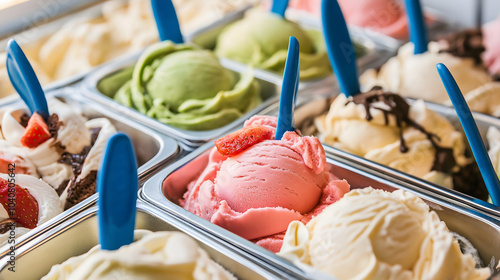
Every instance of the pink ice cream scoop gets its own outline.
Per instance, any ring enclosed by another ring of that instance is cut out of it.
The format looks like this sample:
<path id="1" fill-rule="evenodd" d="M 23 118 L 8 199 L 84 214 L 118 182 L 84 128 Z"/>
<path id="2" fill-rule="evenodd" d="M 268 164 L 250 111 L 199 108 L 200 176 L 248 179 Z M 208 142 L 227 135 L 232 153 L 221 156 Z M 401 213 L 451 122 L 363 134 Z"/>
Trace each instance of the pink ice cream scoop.
<path id="1" fill-rule="evenodd" d="M 198 179 L 190 184 L 181 205 L 189 211 L 246 239 L 258 241 L 258 244 L 276 253 L 281 248 L 281 239 L 276 237 L 286 231 L 289 223 L 295 220 L 308 221 L 325 207 L 340 199 L 350 189 L 346 180 L 339 180 L 328 171 L 324 150 L 317 137 L 302 137 L 294 132 L 287 132 L 281 140 L 268 139 L 255 144 L 235 155 L 222 156 L 215 147 L 211 152 L 208 165 Z M 275 129 L 275 118 L 255 116 L 244 125 L 264 125 Z"/>
<path id="2" fill-rule="evenodd" d="M 346 21 L 349 24 L 368 28 L 392 37 L 405 40 L 408 36 L 407 20 L 404 7 L 400 1 L 394 0 L 338 0 L 340 6 Z M 321 4 L 321 0 L 291 0 L 289 6 L 296 9 L 303 10 L 316 15 L 320 15 Z"/>
<path id="3" fill-rule="evenodd" d="M 485 65 L 488 67 L 489 71 L 492 75 L 500 74 L 500 36 L 499 32 L 500 28 L 500 17 L 493 21 L 483 26 L 482 30 L 483 34 L 483 45 L 485 46 L 485 50 L 482 55 L 483 60 Z"/>

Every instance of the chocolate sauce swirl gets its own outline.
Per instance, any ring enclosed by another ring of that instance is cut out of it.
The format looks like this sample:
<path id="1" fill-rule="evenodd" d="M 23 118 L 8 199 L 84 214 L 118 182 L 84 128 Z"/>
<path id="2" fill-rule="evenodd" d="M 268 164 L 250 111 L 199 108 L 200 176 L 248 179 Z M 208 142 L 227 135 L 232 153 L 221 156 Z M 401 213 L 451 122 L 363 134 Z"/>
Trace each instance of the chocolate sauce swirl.
<path id="1" fill-rule="evenodd" d="M 373 118 L 369 109 L 379 110 L 384 114 L 385 124 L 389 125 L 389 116 L 394 116 L 397 127 L 401 130 L 399 131 L 400 141 L 400 151 L 405 154 L 408 150 L 408 149 L 403 136 L 403 129 L 407 126 L 415 128 L 424 134 L 431 143 L 436 152 L 432 168 L 431 170 L 434 170 L 446 173 L 450 173 L 453 167 L 457 165 L 451 148 L 442 147 L 436 142 L 440 140 L 437 135 L 427 132 L 426 129 L 421 126 L 410 118 L 409 115 L 410 106 L 403 97 L 397 94 L 383 91 L 381 87 L 376 86 L 368 92 L 359 94 L 355 96 L 345 104 L 352 102 L 355 104 L 359 104 L 364 106 L 366 113 L 366 120 L 370 122 Z M 381 102 L 388 106 L 389 109 L 385 109 L 373 106 L 376 102 Z"/>
<path id="2" fill-rule="evenodd" d="M 485 50 L 483 43 L 483 37 L 481 29 L 469 29 L 454 33 L 450 35 L 440 38 L 441 41 L 445 41 L 448 47 L 439 52 L 446 52 L 450 53 L 455 56 L 459 57 L 468 58 L 472 58 L 477 65 L 482 64 L 482 60 L 481 55 Z"/>

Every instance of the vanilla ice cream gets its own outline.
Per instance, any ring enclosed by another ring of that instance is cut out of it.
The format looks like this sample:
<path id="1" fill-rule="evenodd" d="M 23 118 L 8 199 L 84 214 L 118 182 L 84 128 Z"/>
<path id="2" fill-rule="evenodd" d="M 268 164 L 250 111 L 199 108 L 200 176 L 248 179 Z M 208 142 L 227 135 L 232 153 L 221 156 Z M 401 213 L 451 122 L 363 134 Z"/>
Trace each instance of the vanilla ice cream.
<path id="1" fill-rule="evenodd" d="M 299 264 L 309 265 L 339 279 L 458 279 L 487 279 L 490 274 L 489 268 L 476 269 L 472 255 L 461 253 L 460 246 L 446 226 L 434 211 L 430 211 L 429 206 L 414 194 L 401 190 L 391 193 L 381 190 L 376 190 L 369 188 L 352 190 L 336 203 L 329 206 L 306 225 L 296 221 L 292 222 L 289 226 L 279 255 Z"/>

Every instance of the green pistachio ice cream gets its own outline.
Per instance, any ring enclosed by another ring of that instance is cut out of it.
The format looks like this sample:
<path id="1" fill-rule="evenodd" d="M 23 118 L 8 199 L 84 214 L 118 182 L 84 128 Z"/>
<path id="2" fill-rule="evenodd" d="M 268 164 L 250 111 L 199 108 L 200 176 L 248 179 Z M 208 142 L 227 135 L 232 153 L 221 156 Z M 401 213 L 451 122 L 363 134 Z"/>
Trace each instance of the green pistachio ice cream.
<path id="1" fill-rule="evenodd" d="M 240 77 L 222 66 L 212 52 L 198 49 L 194 46 L 182 44 L 177 45 L 169 41 L 155 44 L 146 50 L 141 56 L 133 69 L 127 69 L 104 79 L 97 85 L 100 91 L 121 103 L 137 110 L 166 124 L 189 130 L 209 130 L 223 126 L 235 120 L 262 102 L 258 83 L 254 80 L 252 71 L 245 73 Z"/>
<path id="2" fill-rule="evenodd" d="M 231 59 L 263 69 L 281 73 L 283 73 L 286 60 L 288 45 L 290 36 L 295 36 L 298 40 L 300 44 L 300 78 L 303 80 L 324 77 L 332 72 L 327 55 L 324 42 L 320 32 L 313 30 L 305 32 L 297 23 L 289 21 L 269 12 L 254 12 L 246 14 L 245 18 L 226 27 L 221 33 L 217 39 L 215 52 L 218 56 Z"/>

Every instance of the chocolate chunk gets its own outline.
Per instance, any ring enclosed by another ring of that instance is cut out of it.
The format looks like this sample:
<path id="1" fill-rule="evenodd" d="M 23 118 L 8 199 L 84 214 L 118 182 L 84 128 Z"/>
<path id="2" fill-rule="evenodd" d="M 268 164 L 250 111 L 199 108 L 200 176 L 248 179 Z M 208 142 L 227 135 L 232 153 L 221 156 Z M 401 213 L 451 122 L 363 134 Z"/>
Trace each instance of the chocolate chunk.
<path id="1" fill-rule="evenodd" d="M 75 176 L 78 176 L 81 172 L 82 167 L 87 155 L 89 152 L 91 148 L 91 146 L 85 146 L 82 151 L 78 154 L 73 154 L 68 152 L 64 152 L 58 162 L 66 164 L 72 167 Z"/>
<path id="2" fill-rule="evenodd" d="M 366 113 L 366 120 L 370 122 L 373 118 L 369 109 L 373 109 L 381 111 L 384 115 L 386 125 L 389 125 L 389 115 L 395 116 L 396 124 L 400 129 L 400 151 L 405 154 L 408 150 L 403 137 L 403 129 L 406 125 L 414 128 L 425 134 L 435 149 L 436 152 L 433 164 L 432 170 L 440 171 L 448 174 L 456 164 L 452 149 L 439 146 L 436 140 L 439 140 L 437 135 L 427 132 L 422 126 L 410 119 L 409 114 L 410 106 L 402 96 L 389 92 L 384 92 L 381 87 L 375 86 L 368 92 L 356 95 L 346 103 L 346 105 L 351 102 L 362 105 L 364 106 Z M 377 108 L 373 106 L 376 102 L 382 102 L 390 108 L 388 109 Z"/>
<path id="3" fill-rule="evenodd" d="M 69 186 L 67 198 L 64 207 L 65 210 L 70 208 L 94 194 L 96 191 L 96 181 L 97 171 L 93 170 L 84 178 L 78 182 L 71 182 L 71 185 Z"/>
<path id="4" fill-rule="evenodd" d="M 58 139 L 57 138 L 58 131 L 63 122 L 60 122 L 57 114 L 52 114 L 47 120 L 47 124 L 49 131 L 51 135 L 54 139 Z"/>
<path id="5" fill-rule="evenodd" d="M 64 191 L 68 185 L 68 183 L 71 181 L 69 180 L 65 180 L 55 189 L 58 195 L 61 196 L 61 195 Z"/>
<path id="6" fill-rule="evenodd" d="M 7 219 L 5 220 L 0 222 L 0 234 L 4 234 L 10 231 L 10 230 L 14 230 L 17 227 L 25 227 L 19 223 L 14 220 L 16 219 Z"/>
<path id="7" fill-rule="evenodd" d="M 30 117 L 27 113 L 24 113 L 21 117 L 19 123 L 25 128 L 27 127 Z"/>
<path id="8" fill-rule="evenodd" d="M 446 52 L 450 53 L 455 56 L 459 57 L 468 58 L 472 58 L 477 65 L 482 64 L 481 54 L 486 50 L 483 44 L 483 37 L 482 33 L 480 29 L 468 29 L 458 32 L 454 33 L 450 35 L 440 38 L 440 40 L 445 41 L 448 47 L 445 49 L 441 50 L 441 52 Z"/>
<path id="9" fill-rule="evenodd" d="M 488 197 L 488 192 L 485 184 L 480 172 L 478 165 L 474 162 L 463 167 L 458 171 L 452 174 L 454 189 L 458 191 L 486 201 Z"/>

